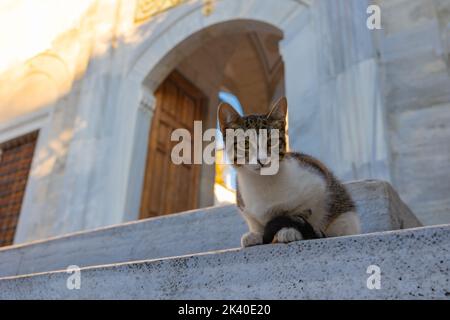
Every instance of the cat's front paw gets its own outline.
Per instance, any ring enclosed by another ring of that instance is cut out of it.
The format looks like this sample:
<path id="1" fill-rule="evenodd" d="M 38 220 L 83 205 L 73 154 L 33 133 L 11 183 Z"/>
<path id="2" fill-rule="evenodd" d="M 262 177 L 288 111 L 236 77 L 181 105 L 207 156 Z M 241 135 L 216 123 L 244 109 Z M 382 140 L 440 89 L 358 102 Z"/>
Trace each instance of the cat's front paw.
<path id="1" fill-rule="evenodd" d="M 297 229 L 291 228 L 282 228 L 282 229 L 278 231 L 274 238 L 274 242 L 285 243 L 301 240 L 303 240 L 303 236 L 302 235 Z"/>
<path id="2" fill-rule="evenodd" d="M 259 245 L 263 243 L 263 238 L 262 234 L 255 233 L 251 232 L 246 232 L 241 238 L 241 246 L 243 247 L 247 247 L 252 246 Z"/>

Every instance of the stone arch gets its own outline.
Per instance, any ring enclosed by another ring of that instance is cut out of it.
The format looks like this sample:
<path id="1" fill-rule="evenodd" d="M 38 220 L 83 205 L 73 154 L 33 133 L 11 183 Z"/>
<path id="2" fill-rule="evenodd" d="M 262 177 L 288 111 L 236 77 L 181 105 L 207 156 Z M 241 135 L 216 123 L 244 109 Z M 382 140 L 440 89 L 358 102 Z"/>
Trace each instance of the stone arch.
<path id="1" fill-rule="evenodd" d="M 153 91 L 167 76 L 170 71 L 197 50 L 204 46 L 204 44 L 215 39 L 227 36 L 231 37 L 245 33 L 258 32 L 266 32 L 276 35 L 279 39 L 283 39 L 283 32 L 278 28 L 261 21 L 241 19 L 222 22 L 209 26 L 196 32 L 183 40 L 165 54 L 153 68 L 148 73 L 144 80 L 149 90 Z"/>
<path id="2" fill-rule="evenodd" d="M 221 36 L 253 31 L 269 30 L 278 34 L 279 38 L 287 34 L 291 35 L 295 29 L 304 27 L 296 24 L 295 19 L 309 7 L 304 1 L 284 0 L 279 2 L 277 12 L 272 12 L 273 2 L 269 0 L 252 1 L 246 2 L 232 0 L 228 1 L 217 1 L 214 14 L 205 17 L 199 9 L 199 3 L 186 3 L 170 10 L 158 17 L 152 18 L 159 22 L 153 25 L 151 20 L 140 27 L 138 41 L 127 58 L 130 63 L 127 75 L 126 92 L 121 98 L 119 104 L 123 104 L 123 108 L 119 105 L 118 112 L 123 112 L 123 119 L 130 119 L 131 126 L 123 126 L 120 130 L 126 130 L 124 137 L 129 140 L 130 156 L 122 165 L 126 165 L 126 191 L 123 210 L 126 214 L 124 220 L 134 220 L 138 217 L 143 174 L 145 165 L 146 153 L 142 147 L 147 145 L 149 130 L 155 104 L 153 93 L 158 86 L 179 63 L 201 46 L 204 42 Z M 130 104 L 136 108 L 135 113 L 130 115 Z"/>
<path id="3" fill-rule="evenodd" d="M 290 25 L 293 19 L 310 6 L 306 2 L 294 0 L 279 0 L 276 13 L 272 10 L 273 2 L 269 0 L 249 1 L 245 4 L 238 0 L 230 0 L 226 1 L 218 1 L 214 10 L 218 13 L 205 17 L 198 8 L 201 4 L 181 5 L 177 8 L 169 10 L 159 22 L 162 26 L 156 31 L 150 21 L 148 25 L 142 25 L 139 36 L 144 39 L 136 48 L 129 71 L 129 76 L 141 82 L 145 79 L 150 83 L 152 88 L 157 87 L 158 81 L 162 81 L 166 75 L 167 69 L 175 65 L 195 49 L 192 44 L 198 41 L 202 42 L 209 38 L 239 32 L 239 31 L 265 28 L 270 29 L 276 28 L 281 33 L 293 31 Z M 160 66 L 161 62 L 169 67 Z M 176 48 L 183 50 L 174 50 Z"/>

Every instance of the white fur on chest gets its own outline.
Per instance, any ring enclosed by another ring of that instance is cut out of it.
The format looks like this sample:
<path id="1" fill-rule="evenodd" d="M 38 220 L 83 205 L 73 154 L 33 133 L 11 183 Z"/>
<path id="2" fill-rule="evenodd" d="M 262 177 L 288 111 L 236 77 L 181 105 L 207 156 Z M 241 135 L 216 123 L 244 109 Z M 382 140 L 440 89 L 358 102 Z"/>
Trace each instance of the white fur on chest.
<path id="1" fill-rule="evenodd" d="M 264 176 L 248 171 L 244 168 L 238 168 L 238 176 L 239 190 L 245 206 L 245 213 L 250 215 L 264 225 L 270 219 L 271 215 L 269 215 L 275 211 L 285 210 L 289 211 L 294 210 L 298 212 L 305 210 L 310 209 L 314 212 L 323 211 L 323 206 L 326 196 L 326 182 L 319 174 L 309 169 L 302 166 L 294 159 L 286 159 L 280 162 L 280 168 L 277 174 L 272 176 Z"/>

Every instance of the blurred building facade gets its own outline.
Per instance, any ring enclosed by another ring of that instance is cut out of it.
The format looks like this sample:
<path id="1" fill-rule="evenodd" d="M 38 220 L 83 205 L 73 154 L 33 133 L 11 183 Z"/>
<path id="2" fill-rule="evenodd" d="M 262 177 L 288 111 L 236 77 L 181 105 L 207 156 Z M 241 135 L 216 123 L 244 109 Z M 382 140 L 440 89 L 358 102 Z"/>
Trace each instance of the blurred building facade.
<path id="1" fill-rule="evenodd" d="M 291 149 L 311 154 L 324 161 L 342 180 L 377 179 L 389 180 L 424 224 L 450 223 L 450 3 L 445 0 L 219 0 L 215 1 L 149 0 L 87 0 L 56 7 L 53 0 L 41 1 L 42 11 L 31 10 L 30 1 L 9 1 L 0 11 L 6 17 L 23 17 L 25 11 L 35 20 L 2 20 L 17 26 L 21 24 L 27 39 L 10 36 L 0 44 L 5 48 L 0 67 L 0 232 L 3 245 L 18 243 L 215 204 L 216 167 L 210 164 L 176 165 L 170 162 L 170 152 L 175 142 L 169 140 L 173 129 L 184 128 L 193 133 L 193 120 L 201 120 L 204 129 L 215 128 L 219 92 L 230 92 L 238 98 L 245 114 L 266 112 L 274 100 L 286 94 L 289 106 L 289 141 Z M 381 8 L 381 30 L 367 29 L 368 6 L 373 4 Z M 15 29 L 1 28 L 14 35 Z"/>

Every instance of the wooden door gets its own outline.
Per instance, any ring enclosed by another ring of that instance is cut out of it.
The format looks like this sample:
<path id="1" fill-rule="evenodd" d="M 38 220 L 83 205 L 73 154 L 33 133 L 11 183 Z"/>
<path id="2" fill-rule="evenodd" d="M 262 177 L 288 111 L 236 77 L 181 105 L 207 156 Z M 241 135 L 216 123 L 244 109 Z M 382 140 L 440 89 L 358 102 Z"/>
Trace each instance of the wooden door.
<path id="1" fill-rule="evenodd" d="M 191 165 L 185 164 L 175 165 L 171 160 L 171 150 L 178 142 L 172 142 L 170 138 L 174 129 L 184 128 L 190 131 L 193 138 L 194 120 L 202 120 L 204 97 L 200 90 L 190 83 L 177 72 L 173 72 L 161 85 L 155 93 L 156 101 L 156 107 L 152 122 L 149 138 L 147 160 L 141 203 L 140 218 L 145 218 L 168 214 L 197 208 L 199 176 L 199 165 Z"/>

